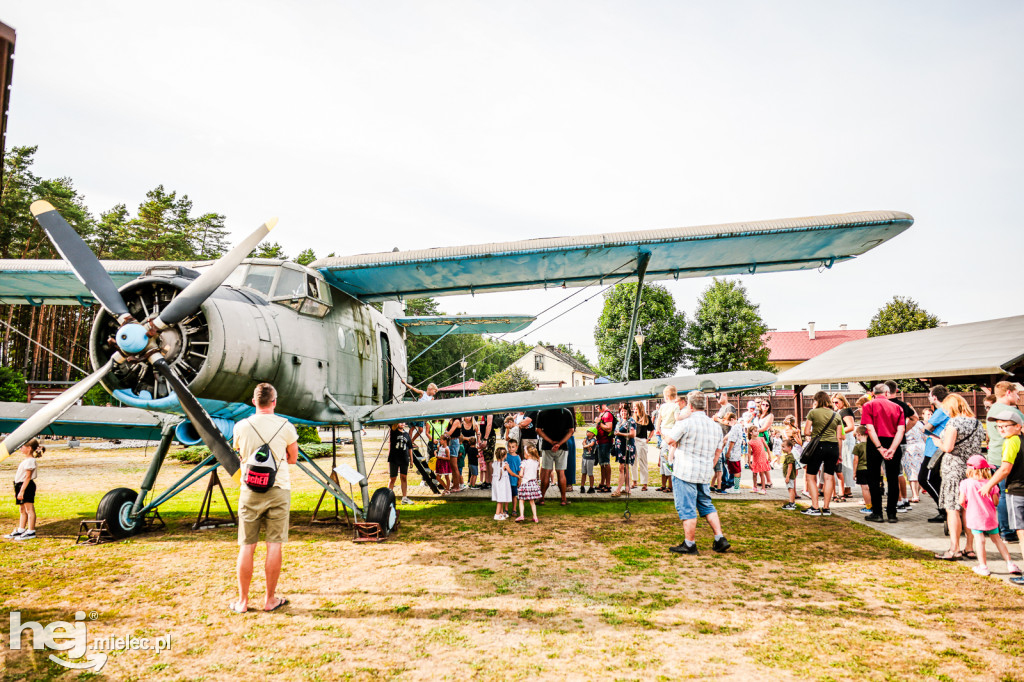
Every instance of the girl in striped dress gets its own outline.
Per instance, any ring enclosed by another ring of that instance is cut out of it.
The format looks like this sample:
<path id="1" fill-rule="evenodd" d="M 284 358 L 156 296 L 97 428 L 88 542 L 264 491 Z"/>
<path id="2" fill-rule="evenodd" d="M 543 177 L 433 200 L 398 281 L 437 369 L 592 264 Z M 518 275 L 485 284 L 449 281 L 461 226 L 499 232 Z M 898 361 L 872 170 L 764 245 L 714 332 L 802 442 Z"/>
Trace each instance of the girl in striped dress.
<path id="1" fill-rule="evenodd" d="M 526 447 L 526 455 L 520 471 L 521 476 L 518 494 L 520 501 L 520 515 L 515 522 L 521 522 L 525 520 L 523 513 L 524 509 L 523 502 L 529 501 L 533 515 L 533 522 L 540 523 L 537 516 L 536 501 L 542 497 L 538 479 L 538 474 L 540 465 L 538 449 L 532 443 Z"/>

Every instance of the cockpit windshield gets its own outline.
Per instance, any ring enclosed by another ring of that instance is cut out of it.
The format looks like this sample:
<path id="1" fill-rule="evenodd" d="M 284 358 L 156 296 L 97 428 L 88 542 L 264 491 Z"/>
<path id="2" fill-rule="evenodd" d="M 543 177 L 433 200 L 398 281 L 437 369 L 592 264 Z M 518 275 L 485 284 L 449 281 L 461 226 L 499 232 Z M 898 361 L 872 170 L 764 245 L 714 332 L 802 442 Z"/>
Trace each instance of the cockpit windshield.
<path id="1" fill-rule="evenodd" d="M 223 284 L 236 288 L 246 288 L 259 293 L 274 303 L 282 304 L 304 314 L 322 317 L 329 311 L 332 303 L 330 288 L 315 272 L 296 264 L 285 262 L 265 262 L 242 262 L 227 278 Z M 214 263 L 203 263 L 193 267 L 198 271 L 208 267 Z"/>

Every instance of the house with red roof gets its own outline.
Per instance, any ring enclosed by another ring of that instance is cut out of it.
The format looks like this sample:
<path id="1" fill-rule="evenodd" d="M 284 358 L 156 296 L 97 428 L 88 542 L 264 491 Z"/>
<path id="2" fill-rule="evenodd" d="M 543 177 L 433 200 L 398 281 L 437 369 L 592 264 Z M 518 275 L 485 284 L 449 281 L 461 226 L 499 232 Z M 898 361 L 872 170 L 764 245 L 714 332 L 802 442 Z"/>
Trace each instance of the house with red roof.
<path id="1" fill-rule="evenodd" d="M 848 329 L 844 323 L 836 330 L 817 330 L 814 322 L 809 322 L 806 328 L 799 331 L 783 331 L 771 330 L 763 337 L 769 349 L 769 361 L 777 367 L 777 373 L 787 370 L 838 346 L 848 341 L 867 338 L 867 329 Z M 803 390 L 805 396 L 818 390 L 835 391 L 850 391 L 848 383 L 837 383 L 815 387 L 809 386 Z M 780 385 L 775 387 L 782 391 L 794 389 L 793 387 Z"/>

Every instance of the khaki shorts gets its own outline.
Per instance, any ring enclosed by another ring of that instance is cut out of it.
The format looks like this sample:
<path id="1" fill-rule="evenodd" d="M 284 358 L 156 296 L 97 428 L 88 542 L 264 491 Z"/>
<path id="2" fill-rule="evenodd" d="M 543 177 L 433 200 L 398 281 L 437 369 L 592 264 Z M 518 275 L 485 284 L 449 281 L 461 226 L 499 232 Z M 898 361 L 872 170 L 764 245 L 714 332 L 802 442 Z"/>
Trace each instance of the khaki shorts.
<path id="1" fill-rule="evenodd" d="M 238 535 L 238 544 L 241 546 L 258 544 L 261 529 L 265 529 L 265 542 L 270 543 L 285 543 L 288 539 L 290 508 L 290 490 L 274 487 L 266 493 L 256 493 L 243 486 L 239 498 L 238 516 L 239 520 Z"/>
<path id="2" fill-rule="evenodd" d="M 541 469 L 564 471 L 567 467 L 568 451 L 564 450 L 556 451 L 542 450 Z"/>

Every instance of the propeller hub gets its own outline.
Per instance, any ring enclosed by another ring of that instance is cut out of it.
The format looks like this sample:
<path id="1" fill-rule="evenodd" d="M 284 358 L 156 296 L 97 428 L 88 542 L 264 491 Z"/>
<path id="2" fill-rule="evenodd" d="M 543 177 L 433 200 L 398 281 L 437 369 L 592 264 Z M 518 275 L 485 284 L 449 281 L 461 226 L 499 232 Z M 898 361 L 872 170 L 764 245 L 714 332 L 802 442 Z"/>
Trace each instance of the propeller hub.
<path id="1" fill-rule="evenodd" d="M 122 326 L 118 331 L 115 338 L 118 347 L 123 351 L 129 354 L 137 354 L 146 349 L 149 342 L 149 337 L 145 328 L 139 324 L 132 323 Z"/>

